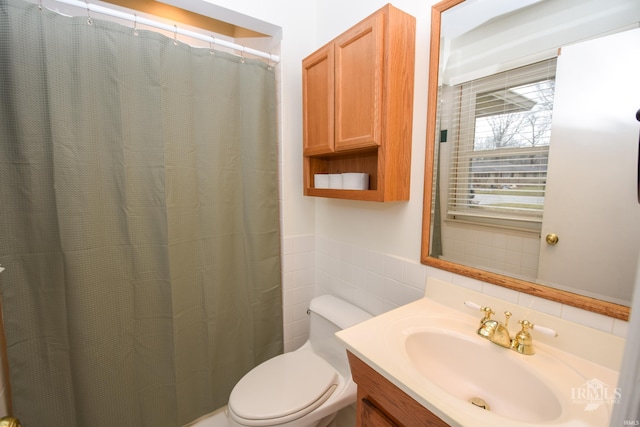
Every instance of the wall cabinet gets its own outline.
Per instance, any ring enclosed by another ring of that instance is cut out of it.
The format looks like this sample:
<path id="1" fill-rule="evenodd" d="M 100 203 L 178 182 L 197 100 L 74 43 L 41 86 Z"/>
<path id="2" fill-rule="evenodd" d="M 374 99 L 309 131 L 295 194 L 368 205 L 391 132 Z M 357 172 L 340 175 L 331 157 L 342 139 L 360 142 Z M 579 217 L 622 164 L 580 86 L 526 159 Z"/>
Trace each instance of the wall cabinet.
<path id="1" fill-rule="evenodd" d="M 396 426 L 419 427 L 448 427 L 449 425 L 397 387 L 352 353 L 347 351 L 348 357 L 353 378 L 358 387 L 357 396 L 357 426 L 368 427 L 385 427 Z"/>
<path id="2" fill-rule="evenodd" d="M 415 18 L 388 4 L 304 59 L 302 63 L 303 75 L 303 131 L 304 195 L 375 201 L 396 201 L 409 199 L 415 46 Z M 369 190 L 341 190 L 315 188 L 314 174 L 356 172 L 369 174 Z"/>

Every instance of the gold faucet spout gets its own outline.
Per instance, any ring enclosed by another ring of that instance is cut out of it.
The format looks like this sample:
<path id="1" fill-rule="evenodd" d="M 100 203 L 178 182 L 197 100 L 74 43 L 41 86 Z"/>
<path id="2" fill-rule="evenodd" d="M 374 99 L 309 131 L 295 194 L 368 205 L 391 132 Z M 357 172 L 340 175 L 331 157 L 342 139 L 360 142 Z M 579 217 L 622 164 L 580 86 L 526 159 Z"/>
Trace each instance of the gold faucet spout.
<path id="1" fill-rule="evenodd" d="M 477 331 L 477 333 L 492 342 L 506 348 L 510 348 L 512 343 L 511 337 L 508 328 L 508 321 L 511 316 L 511 312 L 505 311 L 505 317 L 506 319 L 504 324 L 494 319 L 487 319 L 483 320 L 480 327 Z"/>

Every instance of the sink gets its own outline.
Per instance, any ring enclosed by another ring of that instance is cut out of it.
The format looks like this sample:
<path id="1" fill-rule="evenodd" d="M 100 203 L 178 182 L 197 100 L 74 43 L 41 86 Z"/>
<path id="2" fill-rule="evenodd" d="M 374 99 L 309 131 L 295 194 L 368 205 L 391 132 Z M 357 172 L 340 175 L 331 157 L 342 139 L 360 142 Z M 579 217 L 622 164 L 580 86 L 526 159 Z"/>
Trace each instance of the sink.
<path id="1" fill-rule="evenodd" d="M 582 426 L 597 427 L 608 425 L 615 402 L 611 399 L 592 398 L 591 387 L 599 387 L 600 396 L 615 396 L 618 373 L 612 369 L 551 346 L 538 336 L 534 336 L 535 355 L 524 355 L 497 345 L 478 335 L 479 316 L 470 314 L 463 306 L 464 300 L 485 300 L 494 305 L 498 304 L 485 295 L 478 295 L 465 290 L 458 300 L 460 310 L 425 297 L 337 333 L 337 338 L 345 344 L 346 348 L 427 409 L 451 426 L 498 427 L 569 427 Z M 597 344 L 598 333 L 585 327 L 570 325 L 556 318 L 539 322 L 562 332 L 557 342 L 564 345 L 573 336 L 588 336 L 593 340 L 593 354 L 608 344 Z M 526 316 L 514 312 L 515 319 L 529 319 L 530 309 Z M 534 320 L 543 318 L 541 314 L 535 313 Z M 601 343 L 618 343 L 610 340 Z"/>
<path id="2" fill-rule="evenodd" d="M 466 401 L 485 402 L 491 412 L 511 419 L 536 423 L 546 422 L 558 418 L 562 412 L 561 402 L 552 390 L 526 367 L 526 360 L 521 360 L 514 354 L 503 354 L 506 350 L 478 337 L 469 337 L 449 332 L 431 331 L 427 330 L 411 333 L 406 337 L 405 348 L 408 357 L 415 368 L 426 379 L 453 396 Z"/>

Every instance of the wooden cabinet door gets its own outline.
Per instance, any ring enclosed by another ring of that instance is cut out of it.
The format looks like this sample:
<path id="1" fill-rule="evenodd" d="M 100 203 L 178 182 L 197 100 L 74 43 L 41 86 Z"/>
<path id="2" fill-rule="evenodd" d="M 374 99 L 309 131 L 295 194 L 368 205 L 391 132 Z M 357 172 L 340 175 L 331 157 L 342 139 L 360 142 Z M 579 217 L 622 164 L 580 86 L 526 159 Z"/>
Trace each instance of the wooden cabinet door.
<path id="1" fill-rule="evenodd" d="M 334 45 L 330 43 L 303 60 L 303 142 L 304 156 L 332 153 L 334 150 Z"/>
<path id="2" fill-rule="evenodd" d="M 359 412 L 360 419 L 358 425 L 370 427 L 399 427 L 372 403 L 368 399 L 364 398 L 359 401 Z"/>
<path id="3" fill-rule="evenodd" d="M 381 144 L 382 77 L 383 71 L 384 14 L 378 13 L 363 21 L 338 37 L 335 42 L 335 150 L 337 151 L 368 147 L 375 147 Z"/>

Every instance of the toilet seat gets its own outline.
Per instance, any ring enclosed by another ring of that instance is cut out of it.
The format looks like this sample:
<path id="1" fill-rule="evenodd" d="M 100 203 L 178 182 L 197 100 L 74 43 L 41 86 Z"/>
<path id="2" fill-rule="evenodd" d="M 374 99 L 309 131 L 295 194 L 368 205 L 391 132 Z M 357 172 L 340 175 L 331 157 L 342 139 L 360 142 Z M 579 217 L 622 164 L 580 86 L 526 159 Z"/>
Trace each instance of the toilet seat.
<path id="1" fill-rule="evenodd" d="M 323 404 L 331 395 L 338 386 L 338 374 L 332 366 L 311 351 L 301 350 L 277 356 L 257 366 L 243 377 L 232 390 L 228 405 L 230 415 L 238 423 L 249 426 L 266 426 L 288 422 L 304 416 Z"/>

